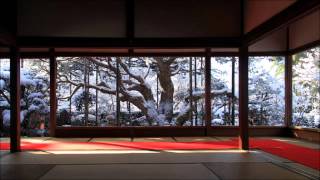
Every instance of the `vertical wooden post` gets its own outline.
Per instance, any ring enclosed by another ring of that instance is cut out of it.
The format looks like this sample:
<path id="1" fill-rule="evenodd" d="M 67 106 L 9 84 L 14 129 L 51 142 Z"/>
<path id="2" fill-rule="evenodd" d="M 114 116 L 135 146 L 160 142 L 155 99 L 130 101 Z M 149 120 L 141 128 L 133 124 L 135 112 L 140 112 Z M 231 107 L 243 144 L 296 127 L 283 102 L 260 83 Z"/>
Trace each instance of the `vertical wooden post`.
<path id="1" fill-rule="evenodd" d="M 116 123 L 118 127 L 120 124 L 120 96 L 119 92 L 120 88 L 119 90 L 120 86 L 120 81 L 121 75 L 120 77 L 119 61 L 118 63 L 119 59 L 117 59 L 116 62 L 116 69 L 117 67 L 116 76 L 116 120 L 117 122 Z M 111 60 L 111 59 L 112 58 L 108 59 Z"/>
<path id="2" fill-rule="evenodd" d="M 84 67 L 84 90 L 85 94 L 84 99 L 84 125 L 87 126 L 88 126 L 89 116 L 89 90 L 88 86 L 89 82 L 89 73 L 87 61 L 84 57 L 83 59 Z"/>
<path id="3" fill-rule="evenodd" d="M 127 107 L 129 114 L 130 125 L 132 125 L 132 121 L 131 116 L 132 118 L 131 113 L 131 103 L 129 102 L 127 102 Z M 129 52 L 130 56 L 128 60 L 128 64 L 130 70 L 131 67 L 131 56 L 134 54 L 133 49 L 129 49 Z M 129 81 L 131 79 L 129 75 L 128 77 Z"/>
<path id="4" fill-rule="evenodd" d="M 288 129 L 291 126 L 292 122 L 292 56 L 289 52 L 289 28 L 287 28 L 287 51 L 285 59 L 285 125 Z"/>
<path id="5" fill-rule="evenodd" d="M 49 133 L 51 137 L 54 137 L 55 135 L 56 126 L 56 122 L 57 116 L 56 118 L 57 106 L 56 90 L 57 86 L 56 84 L 57 70 L 57 65 L 53 48 L 50 48 L 49 56 L 50 60 L 49 64 L 50 68 L 50 116 L 49 129 Z"/>
<path id="6" fill-rule="evenodd" d="M 157 71 L 156 77 L 157 76 L 156 80 L 157 78 L 156 87 L 156 95 L 157 109 L 159 108 L 159 79 L 158 75 L 159 77 L 158 73 Z"/>
<path id="7" fill-rule="evenodd" d="M 204 78 L 205 74 L 204 65 L 205 65 L 204 60 L 205 62 L 205 57 L 202 57 L 201 60 L 200 71 L 202 72 L 201 75 L 201 86 L 202 88 L 205 84 Z M 204 123 L 205 119 L 203 114 L 202 117 L 201 126 L 204 126 Z M 204 108 L 205 110 L 204 106 L 204 103 L 201 103 L 201 111 L 205 111 Z"/>
<path id="8" fill-rule="evenodd" d="M 291 55 L 287 55 L 285 58 L 285 125 L 288 129 L 291 126 L 292 122 L 292 57 Z"/>
<path id="9" fill-rule="evenodd" d="M 211 71 L 210 73 L 211 67 L 211 52 L 210 48 L 207 48 L 206 50 L 205 63 L 205 116 L 206 128 L 205 135 L 209 135 L 208 134 L 211 124 Z"/>
<path id="10" fill-rule="evenodd" d="M 96 116 L 95 120 L 95 122 L 96 120 L 95 125 L 98 126 L 98 91 L 96 88 L 96 98 L 95 99 L 96 103 L 95 108 L 96 110 L 95 114 Z M 96 86 L 98 83 L 99 70 L 99 66 L 97 65 L 96 65 Z"/>
<path id="11" fill-rule="evenodd" d="M 198 58 L 195 57 L 194 60 L 194 88 L 196 91 L 197 87 L 197 64 Z M 195 119 L 194 117 L 195 121 L 195 126 L 199 125 L 198 124 L 197 115 L 198 117 L 198 110 L 197 106 L 198 102 L 196 101 L 194 101 L 194 109 Z"/>
<path id="12" fill-rule="evenodd" d="M 245 36 L 244 27 L 244 21 L 245 17 L 244 14 L 245 4 L 245 0 L 241 0 L 241 29 L 242 41 L 241 46 L 239 49 L 239 81 L 239 148 L 244 150 L 248 150 L 249 148 L 249 134 L 248 113 L 248 98 L 249 100 L 248 93 L 248 74 L 249 68 L 248 45 L 245 41 L 245 39 L 244 34 Z"/>
<path id="13" fill-rule="evenodd" d="M 69 110 L 70 118 L 69 121 L 70 119 L 70 123 L 71 125 L 71 121 L 72 107 L 72 97 L 71 99 L 72 91 L 72 84 L 70 84 L 69 87 L 69 93 L 70 97 L 69 102 Z M 72 75 L 70 70 L 69 75 L 69 79 L 72 80 Z"/>
<path id="14" fill-rule="evenodd" d="M 192 87 L 192 57 L 189 57 L 189 97 L 190 95 L 189 101 L 190 111 L 191 109 L 189 116 L 189 118 L 191 121 L 192 126 L 194 126 L 193 116 L 193 112 L 192 110 L 193 106 L 192 97 L 192 90 L 193 92 Z"/>
<path id="15" fill-rule="evenodd" d="M 17 152 L 21 151 L 20 144 L 20 137 L 21 139 L 20 130 L 20 124 L 21 120 L 20 115 L 20 97 L 21 93 L 20 88 L 20 63 L 19 52 L 17 47 L 11 47 L 10 50 L 10 100 L 11 98 L 10 105 L 11 110 L 10 113 L 10 151 L 13 152 Z"/>
<path id="16" fill-rule="evenodd" d="M 234 88 L 235 84 L 235 64 L 236 58 L 234 57 L 232 57 L 232 90 L 231 105 L 232 106 L 231 109 L 231 118 L 232 124 L 234 127 L 235 123 L 235 86 Z"/>
<path id="17" fill-rule="evenodd" d="M 239 140 L 239 148 L 244 150 L 248 150 L 249 148 L 249 134 L 248 129 L 249 131 L 248 124 L 248 69 L 249 71 L 248 64 L 248 47 L 243 45 L 240 49 L 239 66 L 239 123 L 240 127 Z"/>

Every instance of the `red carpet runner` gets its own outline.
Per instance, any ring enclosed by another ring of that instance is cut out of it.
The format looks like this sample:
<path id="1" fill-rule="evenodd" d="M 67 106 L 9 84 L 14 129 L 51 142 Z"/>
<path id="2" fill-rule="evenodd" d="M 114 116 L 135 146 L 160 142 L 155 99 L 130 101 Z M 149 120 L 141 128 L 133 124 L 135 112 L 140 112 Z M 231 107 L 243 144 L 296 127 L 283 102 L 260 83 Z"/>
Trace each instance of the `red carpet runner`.
<path id="1" fill-rule="evenodd" d="M 218 141 L 196 142 L 53 142 L 47 142 L 45 141 L 36 143 L 24 142 L 21 143 L 22 150 L 40 150 L 44 151 L 49 150 L 108 150 L 153 150 L 157 151 L 166 150 L 213 150 L 238 149 L 238 139 L 233 139 L 228 141 Z M 250 148 L 263 150 L 263 151 L 279 156 L 315 169 L 320 170 L 320 149 L 313 149 L 275 140 L 267 139 L 256 139 L 250 138 Z M 0 142 L 0 150 L 9 150 L 10 144 L 6 142 Z"/>

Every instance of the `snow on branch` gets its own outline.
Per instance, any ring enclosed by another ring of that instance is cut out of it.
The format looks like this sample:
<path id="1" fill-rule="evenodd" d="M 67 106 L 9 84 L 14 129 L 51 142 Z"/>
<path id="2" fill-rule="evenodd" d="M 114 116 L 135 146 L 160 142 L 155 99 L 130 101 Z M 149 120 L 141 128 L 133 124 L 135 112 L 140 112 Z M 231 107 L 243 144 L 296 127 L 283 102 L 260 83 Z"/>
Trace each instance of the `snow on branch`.
<path id="1" fill-rule="evenodd" d="M 175 95 L 175 98 L 180 99 L 184 98 L 185 101 L 189 101 L 191 96 L 191 98 L 194 102 L 195 101 L 206 98 L 205 97 L 205 91 L 203 90 L 192 91 L 192 96 L 187 92 L 180 92 Z M 231 93 L 226 87 L 225 89 L 217 90 L 212 90 L 210 94 L 211 98 L 215 98 L 214 97 L 227 95 Z"/>

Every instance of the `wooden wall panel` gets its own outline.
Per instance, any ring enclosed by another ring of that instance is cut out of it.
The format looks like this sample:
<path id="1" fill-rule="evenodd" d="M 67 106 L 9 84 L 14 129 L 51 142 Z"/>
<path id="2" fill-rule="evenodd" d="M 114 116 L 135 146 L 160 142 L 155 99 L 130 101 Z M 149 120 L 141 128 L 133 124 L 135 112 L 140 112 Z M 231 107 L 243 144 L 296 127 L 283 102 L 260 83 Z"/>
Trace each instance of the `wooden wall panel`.
<path id="1" fill-rule="evenodd" d="M 11 33 L 15 34 L 16 28 L 15 22 L 16 18 L 16 7 L 15 9 L 16 4 L 16 0 L 1 0 L 0 5 L 0 34 L 4 34 Z"/>
<path id="2" fill-rule="evenodd" d="M 161 38 L 166 37 L 232 37 L 239 36 L 241 32 L 240 29 L 240 6 L 240 0 L 188 0 L 135 0 L 135 36 L 144 38 L 149 37 L 157 37 Z"/>
<path id="3" fill-rule="evenodd" d="M 290 49 L 294 49 L 315 41 L 320 40 L 320 10 L 318 10 L 292 23 L 289 27 L 290 27 L 289 32 L 289 47 Z"/>
<path id="4" fill-rule="evenodd" d="M 253 44 L 249 46 L 249 52 L 282 52 L 286 51 L 286 45 L 287 47 L 286 38 L 286 27 L 283 28 L 278 30 L 274 32 L 273 32 L 269 35 Z"/>
<path id="5" fill-rule="evenodd" d="M 16 25 L 17 19 L 16 13 L 17 11 L 16 4 L 17 6 L 17 0 L 1 0 L 0 3 L 0 46 L 7 46 L 7 47 L 15 45 L 16 43 L 17 23 Z"/>
<path id="6" fill-rule="evenodd" d="M 291 130 L 292 136 L 298 138 L 313 142 L 320 143 L 320 130 L 318 129 L 314 129 L 302 128 L 295 127 L 291 128 Z"/>
<path id="7" fill-rule="evenodd" d="M 250 31 L 270 18 L 286 8 L 295 2 L 297 0 L 246 0 L 245 7 L 245 32 L 249 32 Z"/>
<path id="8" fill-rule="evenodd" d="M 126 37 L 126 25 L 125 4 L 125 0 L 89 0 L 91 1 L 83 0 L 19 0 L 18 19 L 18 34 L 21 36 L 33 36 L 62 37 Z"/>

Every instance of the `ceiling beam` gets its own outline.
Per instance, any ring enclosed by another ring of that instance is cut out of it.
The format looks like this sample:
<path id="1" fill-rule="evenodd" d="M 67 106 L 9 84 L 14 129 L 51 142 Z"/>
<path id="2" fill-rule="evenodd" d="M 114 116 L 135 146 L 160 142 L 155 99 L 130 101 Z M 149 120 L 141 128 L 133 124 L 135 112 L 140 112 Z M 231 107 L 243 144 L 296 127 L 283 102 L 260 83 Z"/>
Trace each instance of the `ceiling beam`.
<path id="1" fill-rule="evenodd" d="M 298 0 L 298 1 L 279 13 L 260 25 L 255 28 L 249 32 L 245 34 L 244 43 L 250 45 L 266 36 L 268 34 L 275 30 L 280 28 L 307 14 L 320 7 L 320 0 Z"/>
<path id="2" fill-rule="evenodd" d="M 96 47 L 129 48 L 135 47 L 142 48 L 179 48 L 183 48 L 187 47 L 191 48 L 202 47 L 239 47 L 241 42 L 240 37 L 234 37 L 198 38 L 131 38 L 98 38 L 64 37 L 18 37 L 17 41 L 18 47 Z"/>

